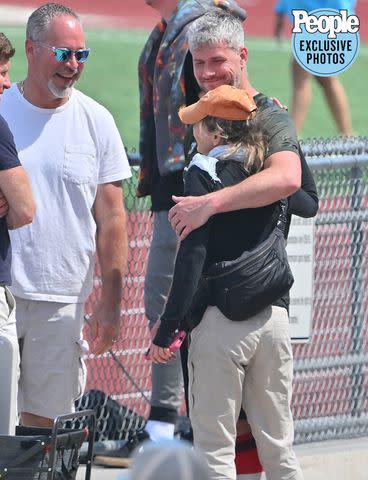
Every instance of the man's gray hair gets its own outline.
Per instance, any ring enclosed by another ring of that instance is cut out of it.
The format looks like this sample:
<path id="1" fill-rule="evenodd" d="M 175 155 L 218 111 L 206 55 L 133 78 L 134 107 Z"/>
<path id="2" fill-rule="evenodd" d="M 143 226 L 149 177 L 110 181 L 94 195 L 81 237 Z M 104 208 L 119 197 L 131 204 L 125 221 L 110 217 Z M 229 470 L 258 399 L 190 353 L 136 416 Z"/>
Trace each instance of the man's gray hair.
<path id="1" fill-rule="evenodd" d="M 31 40 L 38 41 L 42 41 L 49 28 L 49 25 L 54 18 L 58 16 L 69 16 L 73 17 L 80 22 L 78 15 L 70 8 L 60 4 L 54 3 L 48 3 L 43 5 L 34 11 L 29 18 L 27 23 L 26 32 L 26 38 Z"/>
<path id="2" fill-rule="evenodd" d="M 220 44 L 224 44 L 228 47 L 237 50 L 241 49 L 244 45 L 244 33 L 242 20 L 230 13 L 223 10 L 212 10 L 195 20 L 191 25 L 188 31 L 188 35 L 189 49 L 192 50 L 207 46 L 215 46 Z"/>

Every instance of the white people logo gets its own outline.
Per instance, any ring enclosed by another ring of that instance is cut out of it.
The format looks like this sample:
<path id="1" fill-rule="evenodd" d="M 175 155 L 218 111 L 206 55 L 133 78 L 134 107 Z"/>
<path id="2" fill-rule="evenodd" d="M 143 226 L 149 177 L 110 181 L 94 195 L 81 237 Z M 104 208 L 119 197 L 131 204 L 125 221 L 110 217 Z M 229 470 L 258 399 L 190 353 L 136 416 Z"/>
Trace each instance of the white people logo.
<path id="1" fill-rule="evenodd" d="M 306 70 L 315 75 L 322 76 L 329 76 L 336 75 L 344 71 L 352 65 L 356 59 L 359 52 L 360 41 L 359 34 L 360 22 L 358 16 L 351 14 L 346 10 L 320 9 L 309 12 L 295 9 L 291 11 L 294 18 L 292 34 L 292 43 L 293 53 L 297 62 Z"/>

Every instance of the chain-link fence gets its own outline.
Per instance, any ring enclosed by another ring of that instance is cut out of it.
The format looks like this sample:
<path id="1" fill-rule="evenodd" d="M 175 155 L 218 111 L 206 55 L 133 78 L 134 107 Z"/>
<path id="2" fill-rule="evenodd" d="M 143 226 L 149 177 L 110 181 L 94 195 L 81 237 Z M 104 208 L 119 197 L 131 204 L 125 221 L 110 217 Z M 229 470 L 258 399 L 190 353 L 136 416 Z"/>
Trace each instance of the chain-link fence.
<path id="1" fill-rule="evenodd" d="M 302 146 L 314 171 L 320 198 L 320 208 L 315 225 L 315 249 L 313 324 L 312 334 L 308 344 L 294 346 L 295 374 L 293 408 L 296 424 L 296 442 L 301 443 L 329 439 L 360 437 L 368 434 L 368 331 L 368 295 L 367 284 L 368 210 L 368 137 L 307 142 Z"/>
<path id="2" fill-rule="evenodd" d="M 309 343 L 294 345 L 295 371 L 293 406 L 296 430 L 295 441 L 299 443 L 328 439 L 348 438 L 368 435 L 368 331 L 368 292 L 367 288 L 368 210 L 368 138 L 340 139 L 306 141 L 302 147 L 314 172 L 320 198 L 320 208 L 315 224 L 314 294 L 312 332 Z M 150 338 L 144 313 L 143 293 L 144 277 L 152 229 L 152 220 L 147 199 L 135 199 L 136 166 L 135 177 L 125 185 L 126 203 L 129 214 L 129 273 L 126 279 L 122 304 L 122 325 L 121 336 L 113 355 L 109 353 L 98 357 L 89 354 L 86 359 L 88 370 L 87 391 L 100 390 L 109 395 L 109 399 L 95 391 L 84 397 L 79 403 L 80 407 L 98 405 L 98 430 L 101 438 L 126 438 L 130 431 L 142 428 L 149 409 L 150 383 L 150 365 L 144 357 Z M 98 267 L 95 276 L 95 288 L 87 303 L 87 313 L 92 313 L 100 288 Z M 114 416 L 112 402 L 118 414 Z"/>

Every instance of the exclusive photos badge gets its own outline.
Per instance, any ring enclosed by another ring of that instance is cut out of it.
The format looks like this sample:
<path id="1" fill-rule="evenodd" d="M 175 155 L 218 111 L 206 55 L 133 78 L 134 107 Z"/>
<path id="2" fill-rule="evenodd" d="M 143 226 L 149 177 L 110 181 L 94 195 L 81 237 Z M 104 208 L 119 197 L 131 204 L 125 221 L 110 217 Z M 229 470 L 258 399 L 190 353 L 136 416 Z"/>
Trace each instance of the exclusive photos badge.
<path id="1" fill-rule="evenodd" d="M 309 12 L 302 10 L 292 10 L 294 20 L 292 34 L 292 48 L 294 56 L 296 60 L 302 68 L 314 75 L 321 76 L 334 76 L 341 73 L 351 67 L 358 55 L 360 43 L 359 30 L 360 25 L 359 18 L 355 15 L 349 15 L 348 10 L 320 9 Z"/>

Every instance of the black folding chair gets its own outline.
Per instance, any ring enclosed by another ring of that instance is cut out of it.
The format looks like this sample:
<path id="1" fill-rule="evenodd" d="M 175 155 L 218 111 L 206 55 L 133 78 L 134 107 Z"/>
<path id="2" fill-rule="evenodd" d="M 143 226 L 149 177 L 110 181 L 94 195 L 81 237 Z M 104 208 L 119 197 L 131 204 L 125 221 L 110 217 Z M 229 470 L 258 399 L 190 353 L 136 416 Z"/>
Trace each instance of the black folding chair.
<path id="1" fill-rule="evenodd" d="M 15 436 L 0 436 L 0 480 L 75 480 L 79 464 L 79 452 L 83 442 L 88 438 L 88 447 L 85 480 L 90 480 L 92 464 L 93 448 L 96 425 L 95 412 L 92 409 L 59 416 L 55 419 L 53 428 L 17 427 Z M 66 422 L 73 422 L 82 418 L 87 419 L 88 427 L 83 429 L 63 428 Z"/>

